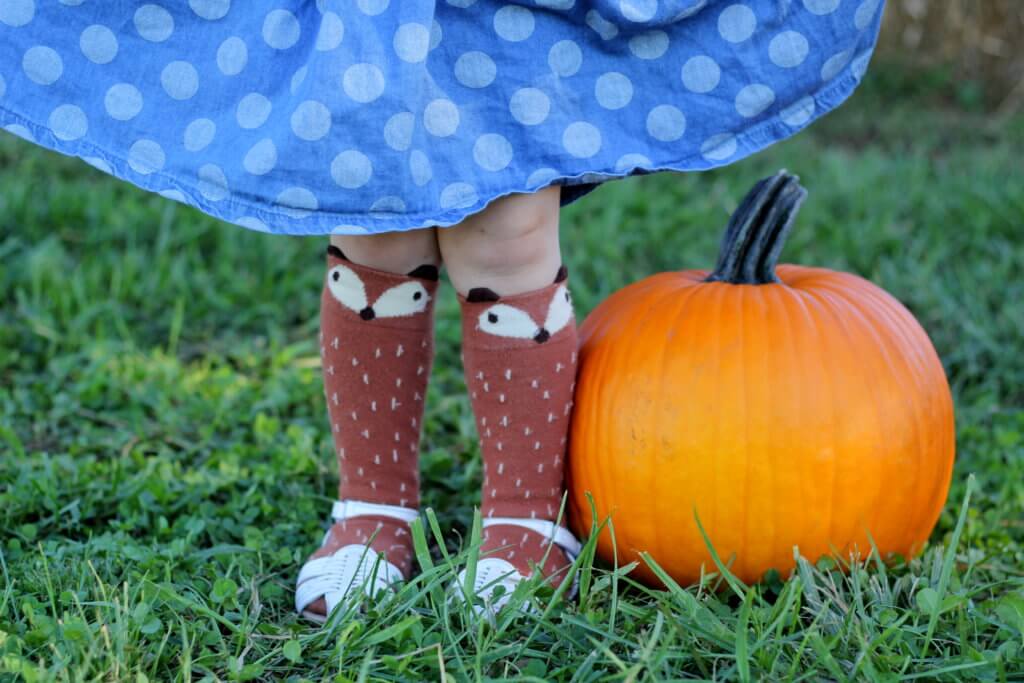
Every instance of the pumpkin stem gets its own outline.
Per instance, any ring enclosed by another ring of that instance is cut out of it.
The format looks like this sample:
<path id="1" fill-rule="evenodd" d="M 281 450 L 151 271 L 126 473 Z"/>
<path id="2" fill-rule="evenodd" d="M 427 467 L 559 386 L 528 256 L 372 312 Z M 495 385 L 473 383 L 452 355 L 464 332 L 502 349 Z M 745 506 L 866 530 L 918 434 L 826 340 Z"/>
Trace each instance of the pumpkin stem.
<path id="1" fill-rule="evenodd" d="M 798 177 L 781 170 L 773 176 L 760 180 L 744 198 L 730 220 L 722 241 L 718 261 L 713 272 L 706 278 L 706 282 L 726 282 L 732 284 L 761 284 L 778 283 L 775 267 L 800 205 L 807 196 L 807 191 L 798 182 Z"/>

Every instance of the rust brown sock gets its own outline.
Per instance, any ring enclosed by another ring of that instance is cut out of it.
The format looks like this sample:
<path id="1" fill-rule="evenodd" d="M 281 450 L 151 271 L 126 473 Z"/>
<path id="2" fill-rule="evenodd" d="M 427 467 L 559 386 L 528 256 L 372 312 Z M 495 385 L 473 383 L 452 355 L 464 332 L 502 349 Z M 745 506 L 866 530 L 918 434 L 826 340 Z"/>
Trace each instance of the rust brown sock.
<path id="1" fill-rule="evenodd" d="M 339 499 L 417 508 L 419 504 L 418 452 L 424 403 L 433 354 L 433 303 L 438 281 L 438 267 L 426 264 L 406 275 L 389 273 L 350 262 L 338 248 L 328 248 L 328 267 L 321 303 L 321 351 L 325 393 L 340 473 Z M 406 523 L 391 518 L 363 516 L 335 523 L 324 546 L 313 557 L 325 556 L 343 545 L 370 542 L 370 548 L 382 553 L 409 578 L 414 550 Z"/>
<path id="2" fill-rule="evenodd" d="M 563 475 L 568 426 L 575 380 L 577 352 L 577 334 L 565 269 L 561 268 L 550 286 L 524 294 L 502 297 L 485 288 L 476 288 L 460 299 L 463 319 L 463 361 L 480 439 L 484 470 L 481 512 L 484 517 L 509 517 L 556 521 L 564 488 Z M 548 554 L 542 573 L 549 576 L 569 563 L 559 546 L 548 545 L 540 534 L 518 526 L 495 524 L 484 529 L 482 554 L 506 559 L 525 575 Z"/>

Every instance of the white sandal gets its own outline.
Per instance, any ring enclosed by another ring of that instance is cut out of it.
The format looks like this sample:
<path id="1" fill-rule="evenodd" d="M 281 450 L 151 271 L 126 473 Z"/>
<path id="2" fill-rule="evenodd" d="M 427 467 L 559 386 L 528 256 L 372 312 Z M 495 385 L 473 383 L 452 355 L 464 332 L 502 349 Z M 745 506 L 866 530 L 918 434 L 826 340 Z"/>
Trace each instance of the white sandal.
<path id="1" fill-rule="evenodd" d="M 477 616 L 486 616 L 491 620 L 510 599 L 512 592 L 518 583 L 528 578 L 519 572 L 513 564 L 504 559 L 496 557 L 484 557 L 477 562 L 473 593 L 483 599 L 483 605 L 474 604 L 473 608 Z M 488 517 L 483 520 L 483 528 L 495 525 L 514 525 L 534 531 L 561 548 L 571 563 L 578 556 L 582 548 L 580 541 L 567 529 L 550 521 L 526 518 Z M 453 586 L 453 596 L 458 601 L 463 600 L 466 577 L 466 569 L 459 571 L 456 582 Z M 574 597 L 578 588 L 578 579 L 574 575 L 573 582 L 566 596 L 567 600 Z M 500 585 L 505 588 L 504 592 L 496 598 L 492 597 Z M 525 611 L 531 609 L 531 603 L 524 601 L 521 608 Z"/>
<path id="2" fill-rule="evenodd" d="M 295 607 L 302 616 L 320 623 L 326 622 L 326 616 L 308 610 L 308 606 L 323 596 L 326 604 L 326 611 L 328 616 L 337 605 L 354 593 L 353 588 L 374 597 L 383 590 L 391 589 L 396 582 L 404 581 L 405 577 L 397 566 L 381 558 L 378 553 L 365 544 L 349 544 L 341 547 L 332 554 L 307 561 L 300 570 L 295 591 Z M 331 517 L 335 522 L 368 515 L 389 517 L 410 523 L 420 515 L 417 509 L 351 500 L 333 502 Z M 329 529 L 321 544 L 326 543 L 330 534 Z"/>

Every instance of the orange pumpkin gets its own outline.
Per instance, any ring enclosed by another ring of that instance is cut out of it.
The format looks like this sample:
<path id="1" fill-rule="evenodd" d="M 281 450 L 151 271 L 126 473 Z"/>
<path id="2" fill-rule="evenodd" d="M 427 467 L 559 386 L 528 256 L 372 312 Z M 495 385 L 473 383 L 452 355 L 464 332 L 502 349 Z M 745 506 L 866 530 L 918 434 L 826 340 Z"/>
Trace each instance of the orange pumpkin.
<path id="1" fill-rule="evenodd" d="M 877 286 L 855 275 L 826 269 L 774 264 L 805 192 L 795 177 L 782 172 L 755 185 L 729 222 L 716 270 L 660 273 L 624 288 L 598 306 L 581 327 L 580 365 L 570 442 L 569 503 L 573 528 L 585 537 L 592 527 L 591 493 L 598 523 L 611 515 L 620 565 L 646 551 L 677 581 L 687 584 L 716 569 L 695 519 L 700 521 L 717 552 L 740 579 L 753 583 L 772 567 L 786 576 L 794 566 L 794 548 L 813 561 L 824 555 L 869 555 L 872 539 L 883 556 L 896 552 L 908 558 L 921 551 L 948 494 L 955 449 L 953 406 L 944 370 L 926 333 L 904 306 Z M 607 525 L 598 540 L 598 555 L 610 562 L 614 553 Z M 641 561 L 634 573 L 656 586 L 655 574 Z"/>

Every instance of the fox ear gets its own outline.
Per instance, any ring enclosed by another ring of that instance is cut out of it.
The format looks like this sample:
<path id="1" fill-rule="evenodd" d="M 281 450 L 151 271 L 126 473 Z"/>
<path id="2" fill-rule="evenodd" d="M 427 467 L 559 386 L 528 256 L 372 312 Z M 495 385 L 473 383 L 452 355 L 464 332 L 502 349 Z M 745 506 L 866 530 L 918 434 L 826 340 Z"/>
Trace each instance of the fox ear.
<path id="1" fill-rule="evenodd" d="M 430 281 L 439 281 L 439 270 L 437 266 L 430 264 L 423 264 L 408 273 L 407 276 Z"/>
<path id="2" fill-rule="evenodd" d="M 467 295 L 466 300 L 471 303 L 492 302 L 496 302 L 500 300 L 500 296 L 492 290 L 488 288 L 481 287 L 470 289 Z"/>
<path id="3" fill-rule="evenodd" d="M 327 246 L 326 253 L 329 255 L 344 261 L 349 261 L 349 260 L 340 249 L 340 248 L 332 244 Z"/>
<path id="4" fill-rule="evenodd" d="M 558 283 L 562 282 L 566 280 L 568 276 L 568 271 L 566 265 L 561 265 L 558 270 L 555 278 L 554 283 Z"/>

